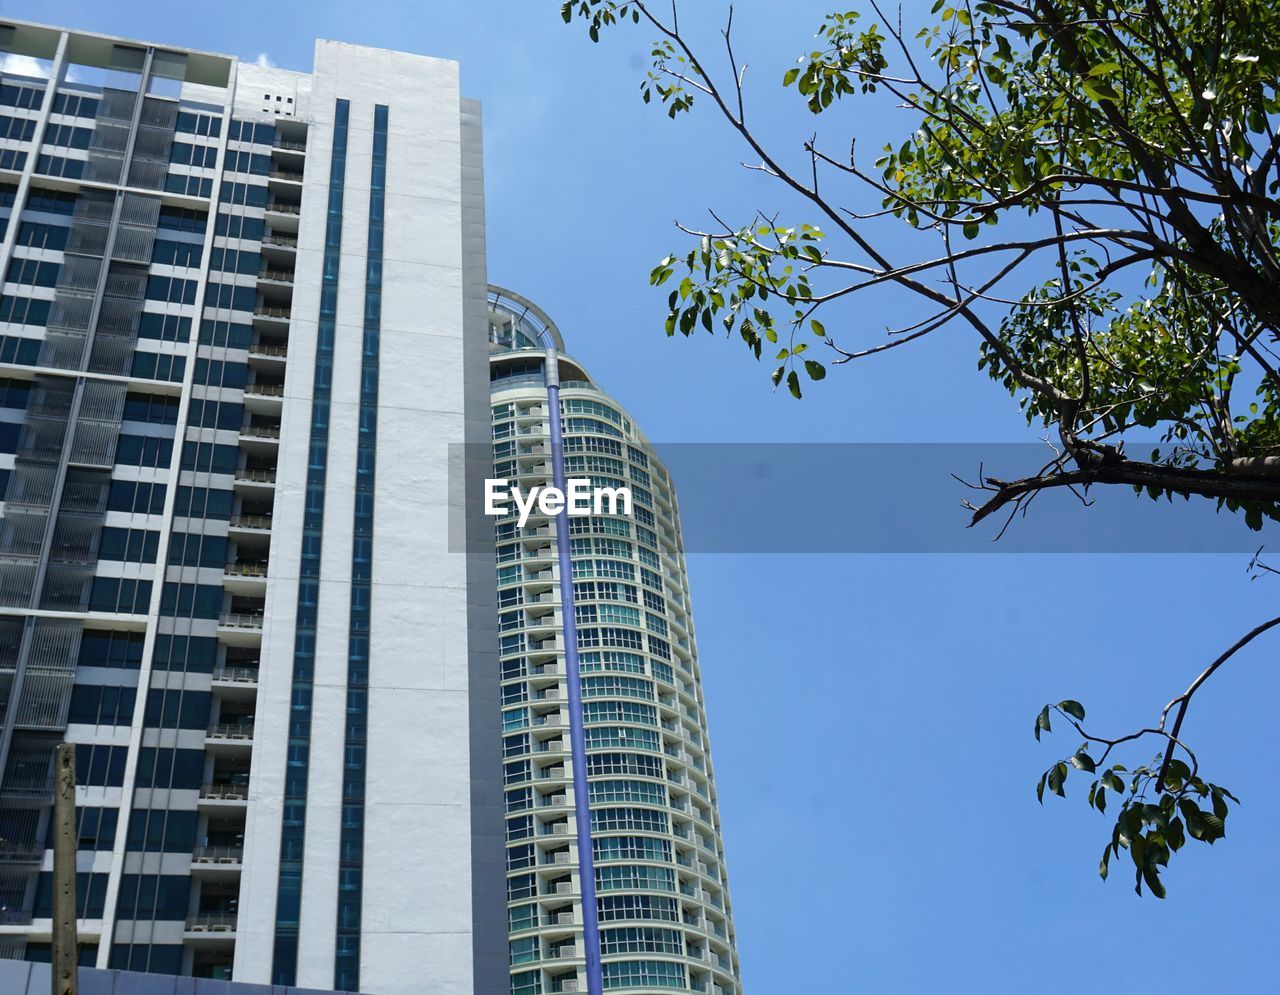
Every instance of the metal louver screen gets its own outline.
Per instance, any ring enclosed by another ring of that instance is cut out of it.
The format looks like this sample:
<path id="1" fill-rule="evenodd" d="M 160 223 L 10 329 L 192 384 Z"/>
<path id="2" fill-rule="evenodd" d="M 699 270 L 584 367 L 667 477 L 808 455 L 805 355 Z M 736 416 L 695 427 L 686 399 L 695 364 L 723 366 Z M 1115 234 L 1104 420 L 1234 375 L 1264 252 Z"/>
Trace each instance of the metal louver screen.
<path id="1" fill-rule="evenodd" d="M 110 469 L 113 465 L 121 418 L 125 401 L 126 388 L 124 384 L 86 381 L 80 409 L 72 441 L 70 460 L 73 464 L 99 467 Z M 98 355 L 98 343 L 95 339 L 94 356 Z"/>
<path id="2" fill-rule="evenodd" d="M 66 256 L 57 281 L 57 290 L 92 294 L 96 294 L 104 260 L 100 255 L 85 255 L 73 254 L 69 252 Z M 105 247 L 105 235 L 108 230 L 104 227 L 98 226 L 103 234 L 103 244 Z"/>
<path id="3" fill-rule="evenodd" d="M 151 189 L 163 189 L 167 175 L 177 113 L 177 103 L 146 96 L 143 101 L 138 131 L 134 141 L 133 158 L 129 172 L 129 181 L 132 186 Z"/>

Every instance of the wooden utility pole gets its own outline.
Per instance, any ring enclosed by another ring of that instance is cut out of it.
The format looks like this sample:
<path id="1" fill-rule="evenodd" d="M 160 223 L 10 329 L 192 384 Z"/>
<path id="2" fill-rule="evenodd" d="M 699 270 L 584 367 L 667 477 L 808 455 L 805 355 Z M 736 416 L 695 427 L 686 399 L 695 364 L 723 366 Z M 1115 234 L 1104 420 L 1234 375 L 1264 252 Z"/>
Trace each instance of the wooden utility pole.
<path id="1" fill-rule="evenodd" d="M 77 926 L 76 865 L 77 839 L 75 804 L 76 777 L 74 744 L 64 743 L 56 746 L 53 821 L 52 995 L 77 995 L 77 965 L 78 959 Z"/>

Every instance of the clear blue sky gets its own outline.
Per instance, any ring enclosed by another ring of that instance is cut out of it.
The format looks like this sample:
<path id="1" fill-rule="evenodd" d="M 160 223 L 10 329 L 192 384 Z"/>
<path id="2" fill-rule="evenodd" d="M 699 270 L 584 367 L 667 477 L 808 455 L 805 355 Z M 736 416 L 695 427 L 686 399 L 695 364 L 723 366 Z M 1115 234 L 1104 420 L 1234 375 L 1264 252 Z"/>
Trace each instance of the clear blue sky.
<path id="1" fill-rule="evenodd" d="M 690 564 L 738 932 L 748 995 L 806 992 L 1064 992 L 1153 982 L 1172 993 L 1276 991 L 1274 798 L 1268 740 L 1280 678 L 1275 639 L 1243 655 L 1198 697 L 1185 729 L 1209 774 L 1243 798 L 1219 845 L 1190 844 L 1173 862 L 1167 902 L 1136 898 L 1124 867 L 1104 885 L 1095 871 L 1110 826 L 1075 797 L 1038 807 L 1032 790 L 1041 769 L 1077 744 L 1061 734 L 1038 746 L 1029 733 L 1040 704 L 1066 696 L 1085 701 L 1099 730 L 1127 730 L 1153 721 L 1164 702 L 1239 634 L 1275 612 L 1280 583 L 1248 583 L 1244 556 L 698 556 Z M 646 286 L 649 266 L 679 243 L 671 219 L 699 221 L 709 205 L 740 219 L 749 209 L 785 206 L 768 183 L 735 167 L 743 152 L 706 113 L 674 124 L 637 98 L 648 35 L 629 29 L 594 47 L 559 20 L 557 0 L 297 2 L 2 2 L 3 14 L 235 53 L 308 70 L 314 35 L 459 59 L 466 93 L 485 101 L 490 278 L 536 299 L 559 323 L 572 350 L 657 441 L 1025 441 L 1010 399 L 975 371 L 975 343 L 961 328 L 861 367 L 837 370 L 801 404 L 770 392 L 766 371 L 724 340 L 667 341 L 661 333 L 663 295 Z M 825 4 L 739 2 L 740 48 L 760 97 L 759 122 L 773 129 L 784 105 L 771 95 L 782 72 L 808 46 Z M 887 295 L 827 321 L 828 327 L 880 327 L 900 319 L 901 301 Z M 892 122 L 848 112 L 841 125 L 873 140 Z M 760 508 L 760 528 L 783 528 L 784 509 Z M 688 0 L 686 17 L 723 8 L 710 0 Z M 949 491 L 937 512 L 962 518 Z"/>

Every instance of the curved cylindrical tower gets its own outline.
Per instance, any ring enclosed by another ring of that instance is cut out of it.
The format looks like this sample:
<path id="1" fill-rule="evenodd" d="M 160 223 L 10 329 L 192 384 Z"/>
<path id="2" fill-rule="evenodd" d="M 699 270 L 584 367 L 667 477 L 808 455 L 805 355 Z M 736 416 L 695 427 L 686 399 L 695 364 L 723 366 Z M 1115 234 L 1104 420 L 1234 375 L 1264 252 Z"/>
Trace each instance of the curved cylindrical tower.
<path id="1" fill-rule="evenodd" d="M 633 514 L 573 517 L 569 520 L 604 987 L 618 993 L 684 992 L 741 995 L 740 975 L 676 498 L 672 480 L 629 415 L 570 356 L 559 356 L 566 475 L 603 487 L 628 486 L 633 494 Z M 496 520 L 511 977 L 511 995 L 585 991 L 581 895 L 573 818 L 574 801 L 555 521 L 535 510 L 521 529 L 516 514 Z M 543 365 L 547 343 L 563 351 L 563 341 L 553 322 L 529 300 L 494 286 L 489 293 L 494 474 L 527 491 L 552 483 L 550 424 Z"/>

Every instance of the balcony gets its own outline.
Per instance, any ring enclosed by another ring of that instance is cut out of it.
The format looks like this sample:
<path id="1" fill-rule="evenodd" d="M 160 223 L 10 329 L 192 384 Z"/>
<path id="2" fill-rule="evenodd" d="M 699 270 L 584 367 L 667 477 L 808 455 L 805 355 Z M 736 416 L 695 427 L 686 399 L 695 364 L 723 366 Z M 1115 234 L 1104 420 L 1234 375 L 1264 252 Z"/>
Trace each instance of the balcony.
<path id="1" fill-rule="evenodd" d="M 242 722 L 218 723 L 210 724 L 207 729 L 206 740 L 210 742 L 252 742 L 254 730 L 254 722 Z"/>
<path id="2" fill-rule="evenodd" d="M 227 938 L 234 938 L 237 924 L 237 913 L 198 913 L 188 918 L 185 925 L 185 932 L 189 938 L 197 938 L 206 937 L 210 934 L 217 934 Z"/>
<path id="3" fill-rule="evenodd" d="M 219 633 L 224 643 L 236 646 L 253 646 L 260 642 L 265 619 L 265 612 L 250 610 L 235 610 L 222 613 L 218 623 Z"/>
<path id="4" fill-rule="evenodd" d="M 272 526 L 272 519 L 271 515 L 255 514 L 232 515 L 229 521 L 230 528 L 237 530 L 264 533 L 270 533 Z"/>
<path id="5" fill-rule="evenodd" d="M 224 576 L 231 577 L 266 578 L 268 569 L 268 561 L 263 560 L 259 561 L 238 561 L 224 565 Z"/>
<path id="6" fill-rule="evenodd" d="M 252 560 L 245 559 L 224 565 L 223 587 L 234 596 L 264 596 L 267 582 L 268 564 L 266 559 Z"/>
<path id="7" fill-rule="evenodd" d="M 214 669 L 212 677 L 214 683 L 224 683 L 242 685 L 257 685 L 259 678 L 259 668 L 255 666 L 248 666 L 222 665 Z"/>
<path id="8" fill-rule="evenodd" d="M 278 444 L 280 436 L 280 422 L 258 421 L 251 420 L 248 424 L 243 425 L 239 430 L 239 434 L 242 440 L 253 441 L 262 441 L 273 445 Z"/>
<path id="9" fill-rule="evenodd" d="M 292 183 L 302 183 L 304 178 L 304 172 L 298 171 L 281 169 L 277 168 L 271 170 L 269 174 L 269 179 Z M 302 145 L 305 150 L 305 143 L 291 143 L 295 145 Z"/>
<path id="10" fill-rule="evenodd" d="M 263 245 L 270 248 L 286 250 L 291 252 L 296 251 L 297 245 L 297 237 L 286 233 L 272 232 L 268 232 L 264 237 L 262 241 Z"/>
<path id="11" fill-rule="evenodd" d="M 288 352 L 287 343 L 275 343 L 260 340 L 251 344 L 248 349 L 250 359 L 286 359 Z"/>
<path id="12" fill-rule="evenodd" d="M 265 266 L 258 271 L 258 281 L 292 286 L 295 278 L 295 270 L 274 269 Z"/>
<path id="13" fill-rule="evenodd" d="M 234 846 L 197 846 L 193 849 L 192 858 L 193 865 L 232 865 L 239 867 L 243 861 L 243 848 Z"/>
<path id="14" fill-rule="evenodd" d="M 262 323 L 282 326 L 287 324 L 291 317 L 291 308 L 260 304 L 254 307 L 253 313 L 255 321 Z"/>
<path id="15" fill-rule="evenodd" d="M 269 201 L 266 207 L 267 212 L 291 215 L 300 215 L 300 204 L 295 202 L 276 200 Z"/>
<path id="16" fill-rule="evenodd" d="M 276 469 L 243 467 L 236 470 L 234 478 L 237 483 L 254 484 L 268 484 L 274 486 L 276 479 Z"/>
<path id="17" fill-rule="evenodd" d="M 248 791 L 248 784 L 230 783 L 214 783 L 200 786 L 199 800 L 217 803 L 247 803 Z"/>
<path id="18" fill-rule="evenodd" d="M 247 383 L 244 389 L 245 397 L 280 398 L 284 397 L 284 383 L 258 383 Z"/>

